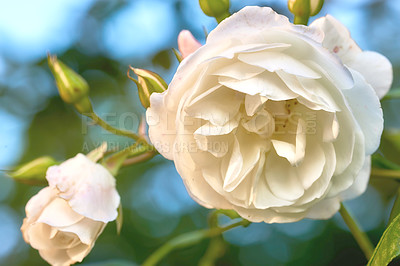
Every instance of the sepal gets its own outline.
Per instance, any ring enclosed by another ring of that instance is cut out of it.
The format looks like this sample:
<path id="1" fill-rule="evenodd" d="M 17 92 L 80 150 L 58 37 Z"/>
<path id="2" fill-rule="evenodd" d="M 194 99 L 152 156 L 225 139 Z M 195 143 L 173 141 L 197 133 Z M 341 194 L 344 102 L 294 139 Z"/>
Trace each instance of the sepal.
<path id="1" fill-rule="evenodd" d="M 159 75 L 151 71 L 137 68 L 130 67 L 130 71 L 131 70 L 136 74 L 138 78 L 137 80 L 130 76 L 128 71 L 128 76 L 131 80 L 135 82 L 138 88 L 139 97 L 143 107 L 148 108 L 150 105 L 150 95 L 155 92 L 157 93 L 161 93 L 167 90 L 168 85 L 166 83 Z"/>
<path id="2" fill-rule="evenodd" d="M 11 177 L 15 180 L 19 182 L 31 185 L 47 185 L 47 181 L 45 177 L 48 167 L 52 166 L 57 164 L 58 162 L 51 157 L 47 156 L 43 156 L 36 159 L 20 166 L 14 171 L 10 172 L 9 175 Z"/>

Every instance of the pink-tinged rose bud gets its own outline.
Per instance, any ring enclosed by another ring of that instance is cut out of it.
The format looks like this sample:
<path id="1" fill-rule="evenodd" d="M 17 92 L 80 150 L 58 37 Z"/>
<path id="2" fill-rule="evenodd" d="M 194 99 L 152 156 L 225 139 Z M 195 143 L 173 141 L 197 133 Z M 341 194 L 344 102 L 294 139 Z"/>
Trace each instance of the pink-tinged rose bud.
<path id="1" fill-rule="evenodd" d="M 21 228 L 24 240 L 34 248 L 38 250 L 42 258 L 52 265 L 70 265 L 83 260 L 93 247 L 96 240 L 104 229 L 107 223 L 116 219 L 118 214 L 117 209 L 120 204 L 120 197 L 116 189 L 114 177 L 102 166 L 93 162 L 81 153 L 77 156 L 47 170 L 46 178 L 50 185 L 44 188 L 36 195 L 30 199 L 26 206 L 26 217 Z"/>
<path id="2" fill-rule="evenodd" d="M 202 46 L 194 37 L 189 30 L 182 30 L 179 35 L 178 38 L 178 47 L 181 54 L 183 58 L 185 58 L 194 52 L 199 48 Z"/>

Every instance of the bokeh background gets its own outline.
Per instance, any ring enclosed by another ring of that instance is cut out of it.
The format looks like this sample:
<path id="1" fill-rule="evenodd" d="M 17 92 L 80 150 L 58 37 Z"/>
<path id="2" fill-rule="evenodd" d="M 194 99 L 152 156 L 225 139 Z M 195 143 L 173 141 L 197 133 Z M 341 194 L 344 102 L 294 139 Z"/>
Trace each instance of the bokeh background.
<path id="1" fill-rule="evenodd" d="M 105 140 L 113 147 L 124 147 L 126 141 L 90 124 L 70 107 L 61 101 L 46 62 L 46 52 L 55 54 L 84 77 L 91 86 L 90 95 L 97 113 L 114 126 L 135 130 L 144 111 L 138 100 L 136 87 L 126 76 L 128 65 L 157 71 L 169 82 L 178 64 L 170 48 L 177 47 L 176 38 L 181 29 L 189 29 L 202 42 L 206 41 L 204 31 L 211 31 L 217 23 L 202 13 L 196 0 L 0 0 L 0 265 L 46 265 L 37 252 L 24 243 L 20 231 L 26 202 L 41 188 L 16 183 L 5 175 L 17 165 L 43 155 L 50 155 L 61 161 L 74 156 L 78 152 L 86 153 Z M 121 235 L 117 237 L 115 223 L 110 223 L 97 242 L 94 249 L 83 263 L 87 265 L 138 265 L 162 243 L 181 233 L 207 227 L 208 210 L 196 204 L 188 195 L 172 163 L 159 156 L 151 161 L 123 169 L 117 179 L 124 210 L 124 223 Z M 238 228 L 224 234 L 226 243 L 216 265 L 361 265 L 367 262 L 338 214 L 331 219 L 324 221 L 305 220 L 294 224 L 253 224 L 246 228 Z M 345 24 L 350 30 L 353 37 L 363 49 L 377 51 L 387 56 L 393 64 L 395 76 L 393 88 L 399 88 L 400 56 L 400 2 L 393 0 L 326 0 L 320 16 L 330 13 Z M 393 201 L 393 195 L 398 185 L 392 181 L 373 178 L 367 192 L 359 198 L 348 202 L 348 206 L 376 244 L 385 227 Z M 383 101 L 386 128 L 379 153 L 400 164 L 400 100 Z M 170 253 L 160 265 L 196 265 L 206 251 L 209 241 L 204 241 L 199 245 Z M 265 1 L 231 0 L 231 11 L 236 11 L 246 5 L 271 6 L 279 13 L 289 16 L 285 0 Z"/>

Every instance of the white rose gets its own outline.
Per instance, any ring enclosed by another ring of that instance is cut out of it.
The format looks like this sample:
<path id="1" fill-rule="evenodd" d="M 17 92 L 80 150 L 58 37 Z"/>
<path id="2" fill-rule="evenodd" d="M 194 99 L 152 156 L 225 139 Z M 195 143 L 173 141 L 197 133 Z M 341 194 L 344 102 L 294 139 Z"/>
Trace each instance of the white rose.
<path id="1" fill-rule="evenodd" d="M 69 265 L 81 261 L 92 249 L 96 240 L 103 230 L 108 222 L 115 220 L 117 216 L 117 209 L 120 203 L 120 197 L 115 187 L 115 179 L 104 167 L 91 161 L 85 155 L 79 154 L 77 156 L 64 162 L 58 166 L 53 166 L 48 169 L 46 177 L 50 185 L 43 189 L 36 195 L 30 199 L 26 206 L 26 217 L 21 228 L 25 241 L 38 250 L 42 258 L 52 265 Z"/>
<path id="2" fill-rule="evenodd" d="M 341 201 L 358 196 L 366 190 L 370 172 L 370 155 L 378 148 L 383 127 L 382 112 L 377 94 L 383 96 L 392 84 L 392 70 L 390 62 L 382 55 L 372 52 L 363 52 L 350 37 L 346 28 L 330 16 L 320 18 L 309 26 L 293 25 L 283 16 L 266 7 L 246 7 L 222 22 L 209 34 L 206 44 L 182 61 L 167 91 L 152 94 L 150 108 L 146 111 L 150 137 L 155 146 L 164 157 L 174 161 L 190 195 L 199 203 L 208 208 L 233 209 L 243 217 L 254 222 L 280 223 L 297 221 L 303 218 L 327 219 L 338 211 Z"/>

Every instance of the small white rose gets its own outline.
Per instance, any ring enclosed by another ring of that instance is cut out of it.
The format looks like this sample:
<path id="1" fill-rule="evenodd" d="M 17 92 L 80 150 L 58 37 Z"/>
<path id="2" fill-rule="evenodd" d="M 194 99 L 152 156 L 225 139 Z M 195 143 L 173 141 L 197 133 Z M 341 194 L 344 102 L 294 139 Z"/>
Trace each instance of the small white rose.
<path id="1" fill-rule="evenodd" d="M 120 203 L 120 197 L 115 187 L 115 179 L 104 167 L 91 161 L 85 155 L 79 154 L 77 156 L 64 162 L 58 166 L 53 166 L 48 169 L 46 177 L 50 185 L 43 189 L 36 195 L 30 199 L 26 206 L 26 217 L 21 228 L 25 241 L 38 250 L 43 259 L 53 265 L 70 265 L 81 261 L 91 251 L 97 238 L 101 234 L 107 223 L 116 219 L 117 215 L 117 209 Z"/>
<path id="2" fill-rule="evenodd" d="M 383 127 L 382 111 L 377 93 L 382 98 L 392 83 L 392 68 L 390 62 L 382 55 L 372 52 L 363 52 L 350 37 L 346 28 L 330 16 L 320 18 L 309 26 L 293 25 L 284 17 L 265 7 L 246 7 L 219 24 L 209 35 L 205 44 L 182 61 L 167 91 L 151 95 L 147 117 L 159 122 L 149 125 L 149 136 L 161 154 L 174 162 L 191 196 L 199 203 L 208 208 L 233 209 L 246 219 L 255 222 L 292 222 L 305 218 L 326 219 L 338 211 L 341 201 L 356 197 L 365 191 L 369 179 L 370 167 L 370 155 L 378 148 Z"/>

